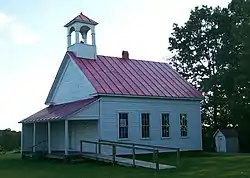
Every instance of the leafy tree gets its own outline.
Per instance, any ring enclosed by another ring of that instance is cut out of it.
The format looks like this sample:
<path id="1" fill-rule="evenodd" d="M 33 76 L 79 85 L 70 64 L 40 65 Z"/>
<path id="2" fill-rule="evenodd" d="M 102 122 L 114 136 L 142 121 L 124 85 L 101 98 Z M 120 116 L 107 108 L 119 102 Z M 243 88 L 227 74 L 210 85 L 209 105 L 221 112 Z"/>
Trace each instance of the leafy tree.
<path id="1" fill-rule="evenodd" d="M 244 0 L 233 0 L 229 5 L 228 9 L 229 9 L 230 27 L 228 39 L 225 45 L 228 50 L 228 61 L 229 65 L 228 70 L 225 75 L 227 78 L 231 80 L 231 87 L 233 90 L 226 91 L 229 99 L 228 101 L 230 108 L 231 114 L 233 119 L 232 122 L 238 126 L 240 135 L 240 141 L 244 152 L 245 151 L 250 151 L 250 128 L 249 130 L 250 122 L 250 69 L 249 71 L 250 63 L 250 1 Z"/>
<path id="2" fill-rule="evenodd" d="M 19 132 L 13 131 L 10 129 L 6 129 L 4 130 L 0 130 L 0 152 L 3 151 L 12 151 L 12 150 L 20 148 L 20 139 L 21 133 Z"/>
<path id="3" fill-rule="evenodd" d="M 172 36 L 169 40 L 170 44 L 169 50 L 174 54 L 170 61 L 173 67 L 182 75 L 204 93 L 205 98 L 202 104 L 202 109 L 203 125 L 208 127 L 214 131 L 219 128 L 224 128 L 230 126 L 237 127 L 240 133 L 241 143 L 246 149 L 250 150 L 250 144 L 245 144 L 250 142 L 250 129 L 248 128 L 250 124 L 250 70 L 248 69 L 250 66 L 250 1 L 244 0 L 234 0 L 225 8 L 216 7 L 214 8 L 206 6 L 198 7 L 192 10 L 188 21 L 182 27 L 174 23 Z"/>
<path id="4" fill-rule="evenodd" d="M 228 21 L 227 14 L 227 9 L 222 9 L 219 7 L 214 8 L 206 6 L 202 6 L 201 8 L 197 7 L 192 11 L 189 19 L 184 26 L 174 25 L 172 36 L 169 40 L 171 44 L 169 48 L 175 55 L 170 59 L 173 66 L 179 73 L 196 86 L 205 94 L 205 100 L 203 103 L 203 114 L 204 124 L 211 125 L 216 129 L 224 126 L 227 122 L 221 126 L 217 118 L 222 114 L 227 114 L 227 112 L 223 112 L 225 109 L 225 101 L 220 99 L 223 92 L 220 88 L 218 73 L 219 60 L 218 54 L 222 46 L 222 41 L 224 30 L 222 29 L 226 28 L 226 21 Z"/>

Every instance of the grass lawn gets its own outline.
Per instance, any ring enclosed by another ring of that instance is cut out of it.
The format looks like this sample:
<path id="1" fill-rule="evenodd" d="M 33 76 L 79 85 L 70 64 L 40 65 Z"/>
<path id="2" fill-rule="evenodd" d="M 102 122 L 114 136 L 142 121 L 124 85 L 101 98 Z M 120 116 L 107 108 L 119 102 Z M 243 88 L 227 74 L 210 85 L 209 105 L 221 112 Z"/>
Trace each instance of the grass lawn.
<path id="1" fill-rule="evenodd" d="M 250 177 L 250 155 L 245 154 L 239 155 L 226 155 L 211 153 L 181 153 L 181 167 L 174 170 L 162 170 L 158 172 L 154 170 L 139 168 L 117 166 L 113 166 L 108 164 L 93 162 L 88 162 L 73 164 L 51 161 L 42 161 L 27 159 L 21 160 L 19 154 L 9 154 L 0 156 L 0 177 L 3 178 L 66 178 L 90 178 L 94 177 L 109 178 L 134 178 L 132 177 L 141 178 L 163 177 L 176 178 L 190 178 L 203 177 L 207 178 L 220 177 L 228 178 L 233 177 L 237 178 Z M 160 162 L 168 164 L 173 163 L 176 158 L 172 155 L 166 154 L 160 156 Z M 149 160 L 152 157 L 147 155 L 141 155 L 141 159 Z"/>

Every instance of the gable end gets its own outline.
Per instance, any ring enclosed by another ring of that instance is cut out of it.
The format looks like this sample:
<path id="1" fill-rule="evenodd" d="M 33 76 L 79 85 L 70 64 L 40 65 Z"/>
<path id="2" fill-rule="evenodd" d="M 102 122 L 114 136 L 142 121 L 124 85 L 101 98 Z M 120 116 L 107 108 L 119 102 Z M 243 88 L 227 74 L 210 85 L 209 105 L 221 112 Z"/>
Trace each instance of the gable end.
<path id="1" fill-rule="evenodd" d="M 80 69 L 71 58 L 68 54 L 66 54 L 58 71 L 48 96 L 46 100 L 45 104 L 58 104 L 76 101 L 76 100 L 80 100 L 84 99 L 89 98 L 91 94 L 95 93 L 95 89 L 94 88 L 87 78 Z"/>
<path id="2" fill-rule="evenodd" d="M 61 64 L 54 80 L 48 95 L 46 99 L 45 104 L 46 105 L 53 104 L 49 102 L 51 101 L 51 100 L 55 91 L 56 87 L 58 84 L 60 80 L 62 75 L 63 75 L 64 71 L 64 70 L 66 67 L 68 63 L 69 59 L 69 55 L 66 53 L 64 56 L 63 60 Z"/>

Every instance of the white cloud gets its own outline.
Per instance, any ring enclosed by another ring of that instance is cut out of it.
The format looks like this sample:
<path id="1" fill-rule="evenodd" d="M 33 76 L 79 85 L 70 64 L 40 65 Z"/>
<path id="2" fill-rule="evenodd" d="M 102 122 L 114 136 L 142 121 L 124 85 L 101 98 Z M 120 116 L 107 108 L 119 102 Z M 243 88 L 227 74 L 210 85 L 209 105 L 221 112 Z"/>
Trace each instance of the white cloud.
<path id="1" fill-rule="evenodd" d="M 11 38 L 11 41 L 15 44 L 22 45 L 29 44 L 33 44 L 39 41 L 39 39 L 38 35 L 32 32 L 24 25 L 20 23 L 15 19 L 11 17 L 4 13 L 0 12 L 0 31 L 6 32 Z M 3 34 L 2 32 L 1 34 Z"/>
<path id="2" fill-rule="evenodd" d="M 31 32 L 21 24 L 13 23 L 10 26 L 10 31 L 12 39 L 12 41 L 16 44 L 33 44 L 39 41 L 39 37 L 35 34 Z"/>
<path id="3" fill-rule="evenodd" d="M 4 26 L 12 22 L 12 19 L 10 17 L 5 14 L 0 12 L 0 29 L 3 25 Z"/>

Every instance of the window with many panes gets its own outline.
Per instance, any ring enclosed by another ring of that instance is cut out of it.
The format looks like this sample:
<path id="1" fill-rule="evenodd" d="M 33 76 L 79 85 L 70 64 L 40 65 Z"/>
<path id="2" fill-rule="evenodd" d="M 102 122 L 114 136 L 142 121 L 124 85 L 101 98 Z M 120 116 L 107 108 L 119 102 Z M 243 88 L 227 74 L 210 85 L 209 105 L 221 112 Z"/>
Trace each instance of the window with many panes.
<path id="1" fill-rule="evenodd" d="M 119 138 L 122 139 L 128 138 L 128 113 L 119 113 Z"/>
<path id="2" fill-rule="evenodd" d="M 187 118 L 187 114 L 180 114 L 180 127 L 181 135 L 182 137 L 186 137 L 188 134 L 188 127 Z"/>
<path id="3" fill-rule="evenodd" d="M 148 113 L 142 113 L 141 116 L 141 137 L 144 138 L 149 138 L 150 136 L 150 114 Z"/>
<path id="4" fill-rule="evenodd" d="M 162 130 L 161 128 L 162 132 L 162 137 L 165 138 L 170 136 L 170 132 L 169 117 L 169 113 L 162 113 L 161 118 L 162 126 Z"/>

